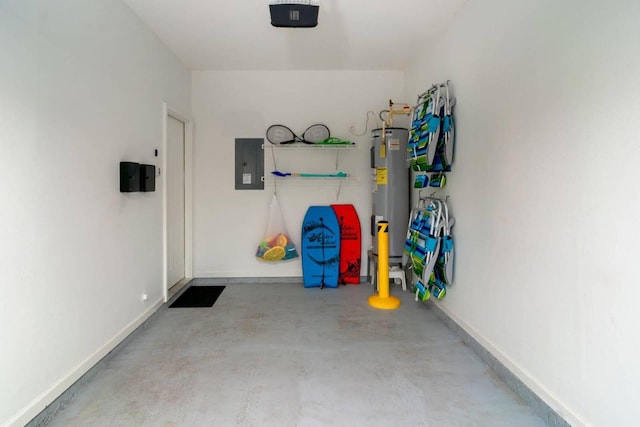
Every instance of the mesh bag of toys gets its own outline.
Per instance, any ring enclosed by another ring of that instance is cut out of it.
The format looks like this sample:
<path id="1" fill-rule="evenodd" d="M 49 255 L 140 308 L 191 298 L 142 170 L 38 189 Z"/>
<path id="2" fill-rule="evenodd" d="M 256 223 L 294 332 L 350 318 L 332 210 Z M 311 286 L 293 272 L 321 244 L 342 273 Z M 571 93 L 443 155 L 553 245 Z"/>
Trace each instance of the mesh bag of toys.
<path id="1" fill-rule="evenodd" d="M 281 209 L 275 193 L 271 202 L 267 226 L 262 239 L 259 244 L 255 255 L 258 260 L 272 262 L 283 261 L 293 259 L 298 257 L 298 253 L 295 245 L 289 236 L 285 226 Z"/>

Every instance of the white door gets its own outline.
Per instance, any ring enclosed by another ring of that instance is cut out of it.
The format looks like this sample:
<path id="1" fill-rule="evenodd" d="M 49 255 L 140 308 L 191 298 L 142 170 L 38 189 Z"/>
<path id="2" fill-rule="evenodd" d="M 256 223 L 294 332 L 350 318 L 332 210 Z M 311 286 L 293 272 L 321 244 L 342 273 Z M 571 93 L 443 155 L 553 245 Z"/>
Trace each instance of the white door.
<path id="1" fill-rule="evenodd" d="M 167 194 L 167 290 L 185 277 L 185 124 L 170 115 L 167 119 L 167 168 L 166 172 Z"/>

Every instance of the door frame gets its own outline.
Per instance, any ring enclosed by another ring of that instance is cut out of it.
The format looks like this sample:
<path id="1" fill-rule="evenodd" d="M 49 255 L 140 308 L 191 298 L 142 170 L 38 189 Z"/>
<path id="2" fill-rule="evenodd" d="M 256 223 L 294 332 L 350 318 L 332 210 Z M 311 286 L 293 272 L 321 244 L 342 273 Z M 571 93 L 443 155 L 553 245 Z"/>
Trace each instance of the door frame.
<path id="1" fill-rule="evenodd" d="M 162 221 L 163 227 L 163 239 L 162 283 L 164 302 L 166 303 L 170 297 L 182 288 L 193 276 L 192 230 L 193 184 L 193 120 L 189 115 L 182 113 L 164 101 L 162 109 L 162 151 L 161 162 L 162 166 L 161 173 L 163 217 Z M 185 200 L 184 206 L 185 210 L 184 214 L 185 226 L 184 234 L 185 262 L 185 278 L 172 287 L 170 296 L 168 280 L 168 232 L 167 211 L 168 207 L 167 178 L 166 170 L 168 161 L 166 153 L 168 153 L 168 120 L 169 116 L 184 123 L 184 179 L 185 185 L 184 194 Z"/>

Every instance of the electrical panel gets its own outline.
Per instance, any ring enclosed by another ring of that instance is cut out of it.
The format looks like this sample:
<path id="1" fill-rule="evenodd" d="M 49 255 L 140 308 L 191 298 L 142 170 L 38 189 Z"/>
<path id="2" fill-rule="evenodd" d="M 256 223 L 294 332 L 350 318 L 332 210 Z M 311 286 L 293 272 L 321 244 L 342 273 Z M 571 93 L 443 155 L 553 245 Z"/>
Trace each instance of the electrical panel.
<path id="1" fill-rule="evenodd" d="M 235 190 L 255 189 L 264 190 L 264 139 L 260 138 L 237 138 L 235 141 Z"/>

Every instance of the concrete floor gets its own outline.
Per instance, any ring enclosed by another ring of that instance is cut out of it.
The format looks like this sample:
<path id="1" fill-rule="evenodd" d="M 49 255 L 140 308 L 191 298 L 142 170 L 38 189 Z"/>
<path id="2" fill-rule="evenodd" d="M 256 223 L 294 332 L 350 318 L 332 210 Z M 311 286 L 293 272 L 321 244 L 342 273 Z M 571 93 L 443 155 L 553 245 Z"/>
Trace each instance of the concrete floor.
<path id="1" fill-rule="evenodd" d="M 367 284 L 330 289 L 305 289 L 300 285 L 284 284 L 228 285 L 213 308 L 164 308 L 104 365 L 87 384 L 80 386 L 72 400 L 50 421 L 49 426 L 416 426 L 545 426 L 544 422 L 489 370 L 487 366 L 446 327 L 424 303 L 416 303 L 411 294 L 394 287 L 391 293 L 402 298 L 402 307 L 394 312 L 371 309 L 366 302 L 372 288 Z"/>

